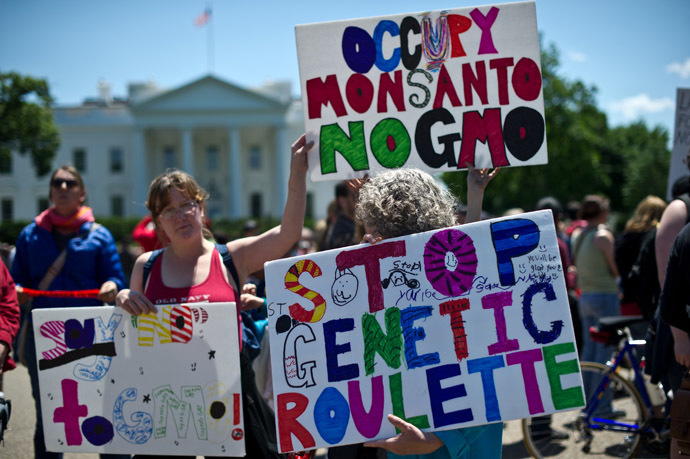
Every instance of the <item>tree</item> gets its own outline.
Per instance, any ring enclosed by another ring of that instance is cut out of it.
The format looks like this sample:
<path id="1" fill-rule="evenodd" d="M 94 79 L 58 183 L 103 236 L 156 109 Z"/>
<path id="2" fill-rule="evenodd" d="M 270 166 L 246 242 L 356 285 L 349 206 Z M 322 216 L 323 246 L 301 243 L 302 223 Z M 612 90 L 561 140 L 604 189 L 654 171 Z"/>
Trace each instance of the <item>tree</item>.
<path id="1" fill-rule="evenodd" d="M 42 176 L 50 172 L 53 159 L 60 144 L 59 134 L 53 120 L 51 105 L 53 101 L 49 91 L 48 85 L 45 80 L 10 72 L 11 73 L 0 73 L 0 163 L 5 164 L 10 163 L 12 151 L 17 151 L 21 154 L 29 153 L 34 167 L 38 176 Z"/>
<path id="2" fill-rule="evenodd" d="M 487 189 L 485 197 L 485 208 L 495 213 L 516 206 L 530 211 L 540 198 L 547 195 L 555 196 L 564 204 L 571 200 L 580 200 L 584 195 L 601 193 L 610 198 L 612 210 L 630 210 L 636 205 L 640 194 L 645 197 L 651 188 L 643 185 L 647 168 L 653 168 L 654 174 L 662 173 L 664 177 L 668 169 L 668 160 L 664 162 L 663 157 L 670 154 L 664 145 L 665 130 L 657 128 L 650 132 L 642 122 L 626 128 L 608 129 L 606 115 L 596 107 L 596 88 L 579 81 L 570 81 L 557 74 L 559 64 L 558 51 L 552 43 L 548 48 L 542 47 L 541 57 L 547 145 L 549 160 L 547 165 L 510 168 L 500 172 Z M 446 173 L 443 178 L 453 193 L 457 194 L 466 180 L 465 174 Z"/>
<path id="3" fill-rule="evenodd" d="M 616 127 L 610 131 L 610 144 L 612 149 L 620 155 L 624 166 L 622 171 L 623 178 L 620 190 L 623 204 L 622 208 L 628 211 L 632 211 L 640 201 L 650 194 L 665 199 L 670 157 L 670 152 L 667 147 L 669 138 L 668 132 L 663 127 L 656 127 L 650 131 L 644 122 L 640 121 L 627 126 Z"/>

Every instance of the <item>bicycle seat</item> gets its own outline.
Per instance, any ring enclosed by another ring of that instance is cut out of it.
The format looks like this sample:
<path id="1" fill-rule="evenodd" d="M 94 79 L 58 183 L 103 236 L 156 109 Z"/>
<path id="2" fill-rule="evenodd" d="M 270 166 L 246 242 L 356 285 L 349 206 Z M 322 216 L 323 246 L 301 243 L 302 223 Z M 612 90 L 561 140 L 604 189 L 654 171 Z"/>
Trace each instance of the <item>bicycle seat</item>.
<path id="1" fill-rule="evenodd" d="M 603 317 L 599 319 L 599 325 L 598 327 L 599 331 L 608 331 L 621 330 L 630 325 L 647 321 L 643 316 L 639 315 L 634 315 L 632 316 L 615 316 Z"/>

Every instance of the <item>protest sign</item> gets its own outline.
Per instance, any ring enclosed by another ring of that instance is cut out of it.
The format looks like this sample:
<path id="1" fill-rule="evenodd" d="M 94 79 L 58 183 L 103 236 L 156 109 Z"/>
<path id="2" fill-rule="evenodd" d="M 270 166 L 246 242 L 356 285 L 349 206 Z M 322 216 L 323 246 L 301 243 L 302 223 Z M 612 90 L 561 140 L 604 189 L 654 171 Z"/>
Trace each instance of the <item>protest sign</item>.
<path id="1" fill-rule="evenodd" d="M 244 422 L 242 414 L 237 320 L 235 303 L 195 303 L 178 305 L 158 306 L 158 314 L 131 316 L 117 307 L 93 307 L 46 309 L 35 309 L 32 313 L 36 343 L 41 403 L 46 446 L 49 451 L 147 454 L 244 456 Z"/>
<path id="2" fill-rule="evenodd" d="M 502 167 L 545 164 L 547 160 L 539 42 L 534 2 L 524 2 L 303 25 L 296 26 L 296 37 L 307 140 L 316 142 L 309 154 L 310 178 L 315 181 L 360 177 L 367 173 L 402 167 L 414 167 L 434 173 L 466 168 L 467 161 L 477 167 Z"/>
<path id="3" fill-rule="evenodd" d="M 672 154 L 669 169 L 669 177 L 667 189 L 667 199 L 672 199 L 671 189 L 674 182 L 683 175 L 688 175 L 688 168 L 690 165 L 686 163 L 690 157 L 690 88 L 677 88 L 675 121 L 673 137 L 674 135 Z"/>
<path id="4" fill-rule="evenodd" d="M 397 435 L 385 417 L 390 412 L 427 431 L 445 430 L 551 413 L 585 405 L 562 266 L 551 212 L 540 211 L 351 247 L 271 262 L 265 265 L 275 410 L 281 452 L 355 443 Z"/>

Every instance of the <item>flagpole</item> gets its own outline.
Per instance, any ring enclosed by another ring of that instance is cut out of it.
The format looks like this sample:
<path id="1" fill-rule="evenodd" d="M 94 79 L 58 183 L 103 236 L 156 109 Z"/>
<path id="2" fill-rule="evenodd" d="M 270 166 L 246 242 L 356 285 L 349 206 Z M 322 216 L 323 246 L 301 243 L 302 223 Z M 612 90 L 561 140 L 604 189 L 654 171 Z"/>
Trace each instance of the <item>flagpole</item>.
<path id="1" fill-rule="evenodd" d="M 209 2 L 207 6 L 207 11 L 211 12 L 207 29 L 207 59 L 208 73 L 211 74 L 214 72 L 214 29 L 213 31 L 214 16 L 211 2 Z"/>

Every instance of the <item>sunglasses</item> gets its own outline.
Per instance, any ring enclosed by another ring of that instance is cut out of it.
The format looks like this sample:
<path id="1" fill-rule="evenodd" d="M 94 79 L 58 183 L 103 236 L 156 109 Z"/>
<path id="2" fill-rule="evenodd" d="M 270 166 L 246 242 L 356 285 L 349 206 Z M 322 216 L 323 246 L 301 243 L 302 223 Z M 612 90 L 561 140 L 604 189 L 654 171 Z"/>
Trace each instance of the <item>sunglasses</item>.
<path id="1" fill-rule="evenodd" d="M 54 178 L 51 182 L 51 187 L 56 188 L 61 188 L 64 183 L 68 189 L 71 188 L 77 187 L 79 185 L 77 180 L 72 179 L 68 179 Z"/>

